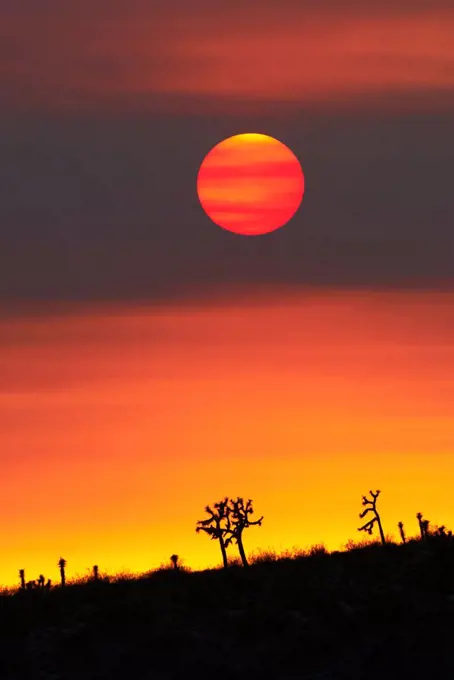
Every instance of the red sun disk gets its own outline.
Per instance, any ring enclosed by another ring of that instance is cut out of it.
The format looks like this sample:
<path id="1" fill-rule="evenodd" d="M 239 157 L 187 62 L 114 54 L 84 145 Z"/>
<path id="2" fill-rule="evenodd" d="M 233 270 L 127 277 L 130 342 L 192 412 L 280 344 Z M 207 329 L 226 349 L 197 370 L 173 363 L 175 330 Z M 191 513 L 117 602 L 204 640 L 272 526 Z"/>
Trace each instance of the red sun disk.
<path id="1" fill-rule="evenodd" d="M 300 206 L 304 192 L 304 175 L 299 161 L 290 149 L 281 142 L 267 135 L 252 133 L 246 133 L 231 137 L 221 142 L 208 153 L 199 170 L 197 181 L 197 190 L 200 203 L 211 220 L 219 226 L 234 233 L 248 235 L 257 235 L 269 233 L 281 227 L 291 219 Z"/>

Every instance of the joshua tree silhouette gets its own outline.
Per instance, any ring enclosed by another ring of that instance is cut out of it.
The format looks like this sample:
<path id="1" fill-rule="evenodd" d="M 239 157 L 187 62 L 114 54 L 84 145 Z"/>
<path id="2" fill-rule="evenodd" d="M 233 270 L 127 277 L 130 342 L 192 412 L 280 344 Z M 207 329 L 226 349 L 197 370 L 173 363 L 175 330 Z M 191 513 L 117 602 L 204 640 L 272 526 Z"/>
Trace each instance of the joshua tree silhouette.
<path id="1" fill-rule="evenodd" d="M 180 568 L 179 563 L 178 565 L 179 557 L 177 554 L 173 554 L 170 556 L 170 560 L 172 564 L 174 570 L 179 570 Z"/>
<path id="2" fill-rule="evenodd" d="M 421 539 L 424 539 L 424 533 L 422 525 L 423 517 L 421 512 L 416 513 L 416 517 L 418 521 L 421 537 Z"/>
<path id="3" fill-rule="evenodd" d="M 25 590 L 26 586 L 25 579 L 25 571 L 24 569 L 20 569 L 19 571 L 19 575 L 21 584 L 21 589 L 24 590 Z"/>
<path id="4" fill-rule="evenodd" d="M 404 529 L 404 525 L 402 521 L 401 520 L 398 524 L 398 527 L 399 529 L 402 542 L 404 545 L 406 542 L 406 537 Z"/>
<path id="5" fill-rule="evenodd" d="M 369 490 L 372 500 L 370 500 L 365 496 L 362 497 L 362 504 L 367 507 L 363 512 L 359 514 L 359 518 L 364 518 L 368 512 L 372 512 L 375 516 L 361 527 L 357 531 L 367 531 L 371 536 L 373 527 L 376 521 L 378 526 L 382 544 L 386 544 L 385 538 L 379 514 L 376 508 L 377 499 L 380 493 L 380 489 L 375 492 Z"/>
<path id="6" fill-rule="evenodd" d="M 209 515 L 208 519 L 197 521 L 196 533 L 202 531 L 209 535 L 212 540 L 218 540 L 220 546 L 223 562 L 223 567 L 227 569 L 228 565 L 226 549 L 227 545 L 226 540 L 226 536 L 230 530 L 230 510 L 228 504 L 228 498 L 226 497 L 221 501 L 214 504 L 212 509 L 208 504 L 205 508 L 205 512 Z"/>
<path id="7" fill-rule="evenodd" d="M 67 562 L 64 558 L 61 557 L 58 562 L 58 565 L 60 569 L 61 583 L 62 586 L 64 587 L 66 583 L 66 578 L 65 569 Z"/>
<path id="8" fill-rule="evenodd" d="M 37 580 L 37 587 L 41 589 L 44 589 L 45 583 L 45 578 L 43 574 L 41 574 Z"/>
<path id="9" fill-rule="evenodd" d="M 421 540 L 426 540 L 430 532 L 429 531 L 429 520 L 425 519 L 423 519 L 423 516 L 421 512 L 419 512 L 415 515 L 418 521 L 419 527 L 420 528 Z"/>
<path id="10" fill-rule="evenodd" d="M 245 568 L 249 566 L 246 556 L 243 543 L 242 535 L 245 528 L 254 525 L 261 525 L 263 520 L 263 516 L 256 520 L 251 522 L 250 515 L 254 512 L 251 498 L 245 503 L 243 498 L 239 497 L 235 500 L 230 500 L 229 503 L 231 528 L 228 531 L 228 537 L 226 540 L 226 547 L 234 540 L 237 544 L 242 563 Z"/>
<path id="11" fill-rule="evenodd" d="M 93 579 L 94 581 L 98 581 L 99 579 L 99 569 L 98 565 L 94 565 L 92 569 L 93 573 Z"/>

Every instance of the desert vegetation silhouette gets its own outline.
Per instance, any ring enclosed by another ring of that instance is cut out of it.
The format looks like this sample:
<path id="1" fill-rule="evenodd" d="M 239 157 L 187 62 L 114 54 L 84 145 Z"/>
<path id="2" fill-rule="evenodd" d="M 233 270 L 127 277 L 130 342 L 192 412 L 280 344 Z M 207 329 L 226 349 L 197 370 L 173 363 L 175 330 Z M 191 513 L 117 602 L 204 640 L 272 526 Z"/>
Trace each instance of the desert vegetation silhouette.
<path id="1" fill-rule="evenodd" d="M 142 574 L 104 574 L 96 563 L 84 577 L 67 579 L 67 559 L 56 559 L 60 580 L 55 585 L 42 574 L 28 581 L 25 568 L 18 569 L 18 586 L 0 592 L 0 657 L 7 680 L 55 677 L 71 678 L 176 677 L 264 677 L 369 680 L 410 678 L 452 678 L 452 655 L 442 651 L 451 646 L 454 627 L 454 542 L 451 530 L 433 524 L 416 512 L 415 535 L 407 535 L 402 521 L 397 523 L 399 543 L 385 533 L 378 507 L 379 489 L 362 496 L 364 524 L 357 529 L 371 538 L 348 542 L 343 549 L 329 552 L 322 542 L 306 550 L 260 551 L 247 555 L 244 541 L 246 529 L 263 524 L 264 516 L 255 517 L 253 500 L 229 496 L 205 507 L 206 518 L 197 520 L 195 530 L 217 542 L 222 557 L 220 567 L 193 573 L 176 552 L 161 567 Z M 420 636 L 424 629 L 424 644 L 413 645 Z M 153 659 L 150 674 L 142 672 Z M 371 667 L 369 650 L 375 650 Z"/>
<path id="2" fill-rule="evenodd" d="M 359 516 L 362 520 L 368 513 L 372 513 L 372 518 L 368 520 L 365 524 L 358 529 L 358 531 L 364 531 L 371 535 L 375 523 L 377 524 L 382 544 L 385 545 L 386 542 L 380 517 L 376 506 L 378 497 L 380 493 L 380 489 L 375 492 L 369 491 L 371 498 L 369 499 L 364 495 L 362 498 L 362 503 L 366 508 Z"/>
<path id="3" fill-rule="evenodd" d="M 264 519 L 263 515 L 253 520 L 254 509 L 252 500 L 239 497 L 233 498 L 225 497 L 221 500 L 205 507 L 206 518 L 196 521 L 196 533 L 201 532 L 218 542 L 221 553 L 223 570 L 233 565 L 240 565 L 247 568 L 251 565 L 246 554 L 243 539 L 244 530 L 252 526 L 261 526 Z M 377 504 L 381 490 L 369 490 L 369 497 L 362 495 L 362 504 L 366 508 L 358 515 L 362 520 L 371 513 L 371 517 L 357 530 L 372 535 L 374 527 L 378 528 L 381 546 L 386 547 L 389 542 L 386 538 Z M 424 518 L 420 511 L 416 515 L 419 531 L 419 543 L 435 539 L 452 539 L 452 531 L 446 529 L 445 525 L 435 526 L 431 531 L 429 520 Z M 46 580 L 45 576 L 41 573 L 36 580 L 26 581 L 25 569 L 18 569 L 21 592 L 39 589 L 48 591 L 53 587 L 51 579 Z M 169 569 L 174 572 L 191 570 L 184 566 L 179 555 L 174 553 L 169 557 L 170 567 L 160 567 L 161 572 Z M 329 555 L 323 543 L 311 547 L 306 553 L 300 551 L 298 555 L 314 556 Z M 66 576 L 67 560 L 61 556 L 57 563 L 60 575 L 60 587 L 65 587 L 67 583 Z M 274 552 L 261 551 L 258 555 L 253 555 L 253 563 L 272 561 L 276 561 L 277 557 Z M 109 582 L 109 577 L 105 576 L 101 577 L 98 564 L 91 567 L 91 577 L 85 580 L 95 582 Z M 346 544 L 347 550 L 375 545 L 374 539 L 356 544 L 351 541 Z M 408 541 L 403 522 L 399 521 L 397 525 L 402 545 L 406 545 Z M 232 543 L 237 546 L 239 558 L 228 557 L 227 550 Z M 417 539 L 413 537 L 410 541 L 414 543 Z M 335 551 L 331 554 L 336 555 L 340 551 Z M 289 557 L 287 552 L 283 557 Z"/>
<path id="4" fill-rule="evenodd" d="M 213 507 L 206 505 L 205 512 L 210 516 L 206 519 L 197 521 L 196 532 L 204 532 L 219 543 L 224 568 L 228 568 L 227 548 L 233 541 L 237 545 L 242 564 L 245 568 L 249 566 L 244 548 L 243 539 L 243 533 L 245 529 L 251 526 L 262 524 L 263 516 L 256 520 L 252 520 L 251 516 L 254 512 L 251 498 L 245 502 L 242 497 L 237 497 L 236 500 L 225 497 L 223 500 L 213 504 Z"/>

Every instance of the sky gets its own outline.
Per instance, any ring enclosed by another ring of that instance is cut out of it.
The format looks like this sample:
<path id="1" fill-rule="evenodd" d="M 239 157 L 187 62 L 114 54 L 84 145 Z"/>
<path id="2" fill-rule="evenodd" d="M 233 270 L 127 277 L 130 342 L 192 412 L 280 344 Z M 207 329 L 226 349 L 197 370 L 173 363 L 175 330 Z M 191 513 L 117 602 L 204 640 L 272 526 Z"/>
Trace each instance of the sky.
<path id="1" fill-rule="evenodd" d="M 227 495 L 252 497 L 264 526 L 249 530 L 247 551 L 270 547 L 281 549 L 324 541 L 332 549 L 355 537 L 362 493 L 380 487 L 385 529 L 395 533 L 399 519 L 416 533 L 415 512 L 454 527 L 448 484 L 454 470 L 454 212 L 452 200 L 452 167 L 454 160 L 454 12 L 451 2 L 328 0 L 239 1 L 127 0 L 0 0 L 0 462 L 7 484 L 0 506 L 7 527 L 0 582 L 13 584 L 21 567 L 34 579 L 42 572 L 56 580 L 58 559 L 63 552 L 71 576 L 98 562 L 100 568 L 142 570 L 157 566 L 177 551 L 193 569 L 220 562 L 217 547 L 193 530 L 206 504 Z M 304 167 L 305 191 L 302 207 L 284 228 L 263 236 L 245 237 L 218 228 L 201 209 L 196 190 L 197 173 L 206 154 L 224 138 L 243 132 L 258 132 L 276 137 L 290 148 Z"/>

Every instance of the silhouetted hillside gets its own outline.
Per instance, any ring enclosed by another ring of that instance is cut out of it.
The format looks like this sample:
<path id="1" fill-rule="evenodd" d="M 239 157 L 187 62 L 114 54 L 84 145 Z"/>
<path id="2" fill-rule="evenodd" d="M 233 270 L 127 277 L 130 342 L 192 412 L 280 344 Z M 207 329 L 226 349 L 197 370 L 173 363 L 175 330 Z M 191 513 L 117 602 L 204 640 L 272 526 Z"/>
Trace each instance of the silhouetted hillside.
<path id="1" fill-rule="evenodd" d="M 22 591 L 1 598 L 1 678 L 7 680 L 110 680 L 118 678 L 165 680 L 194 677 L 221 680 L 265 678 L 328 680 L 368 680 L 445 679 L 454 677 L 454 540 L 449 537 L 434 537 L 426 541 L 409 540 L 405 545 L 375 545 L 326 555 L 320 550 L 310 557 L 272 560 L 265 557 L 246 569 L 239 567 L 190 573 L 183 570 L 163 570 L 138 579 L 94 582 L 44 590 Z"/>

